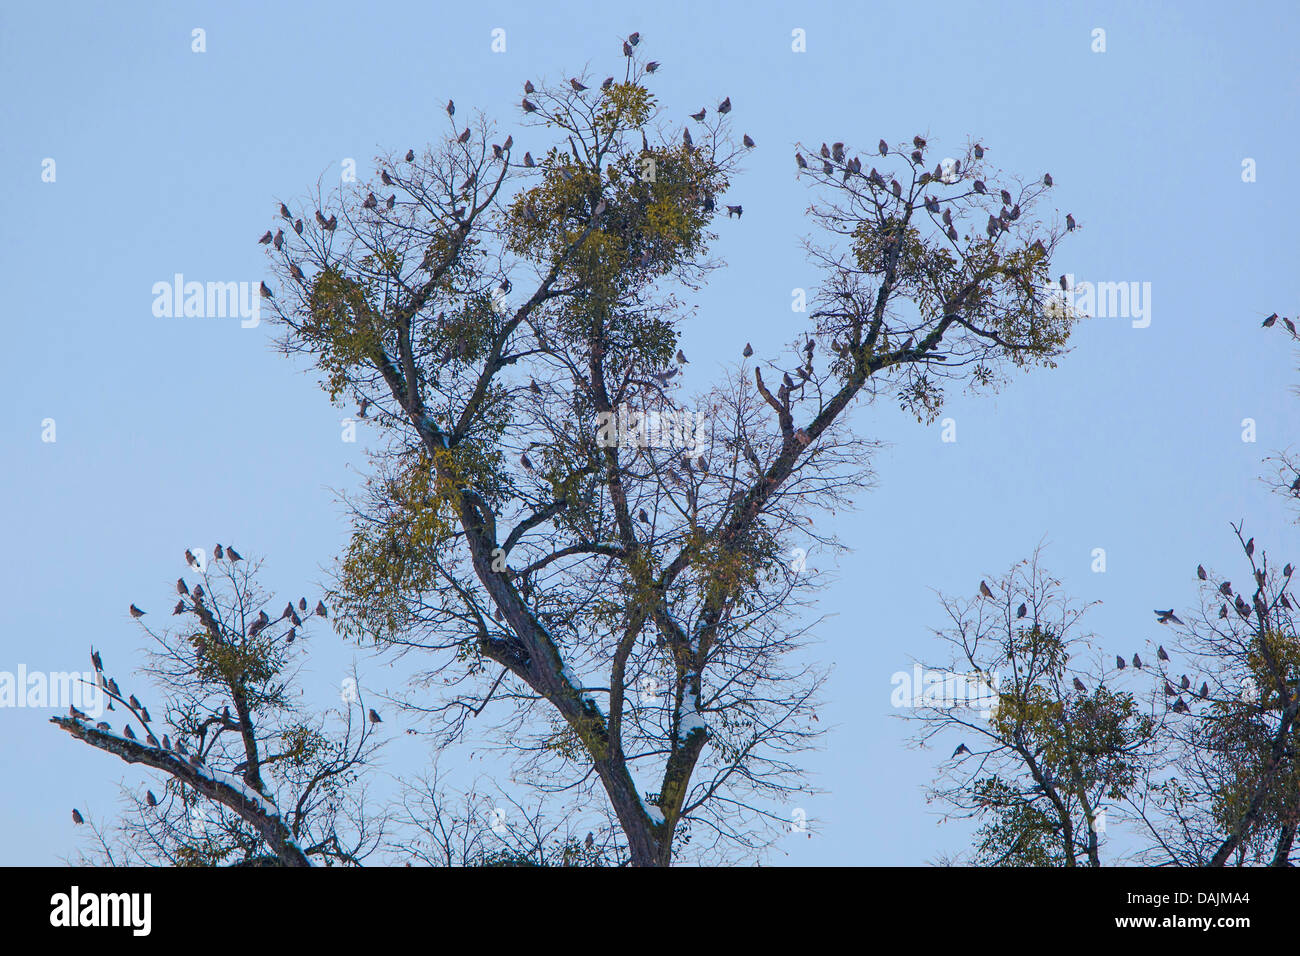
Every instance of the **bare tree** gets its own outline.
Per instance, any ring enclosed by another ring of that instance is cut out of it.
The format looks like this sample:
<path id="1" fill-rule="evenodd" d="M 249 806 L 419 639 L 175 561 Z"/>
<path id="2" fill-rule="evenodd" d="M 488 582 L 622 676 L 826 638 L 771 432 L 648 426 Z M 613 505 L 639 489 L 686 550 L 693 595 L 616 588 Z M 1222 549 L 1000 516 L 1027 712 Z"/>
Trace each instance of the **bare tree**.
<path id="1" fill-rule="evenodd" d="M 931 796 L 950 807 L 957 816 L 981 820 L 972 863 L 995 866 L 1101 866 L 1101 843 L 1108 807 L 1121 807 L 1154 755 L 1156 723 L 1132 692 L 1107 683 L 1104 669 L 1084 658 L 1091 648 L 1090 636 L 1079 629 L 1087 608 L 1064 597 L 1059 582 L 1044 570 L 1037 552 L 991 585 L 983 581 L 974 599 L 942 599 L 951 626 L 937 632 L 953 653 L 943 669 L 943 686 L 966 691 L 955 695 L 946 689 L 918 701 L 910 717 L 920 722 L 919 743 L 939 737 L 959 743 L 944 765 Z M 1131 666 L 1141 671 L 1140 655 Z"/>
<path id="2" fill-rule="evenodd" d="M 688 296 L 720 265 L 708 252 L 724 196 L 753 139 L 734 140 L 730 99 L 683 123 L 662 112 L 650 87 L 652 69 L 629 38 L 617 77 L 526 86 L 521 104 L 530 151 L 481 118 L 463 126 L 450 102 L 448 138 L 427 150 L 381 159 L 379 180 L 282 207 L 277 239 L 266 247 L 281 277 L 269 300 L 283 329 L 283 349 L 313 359 L 333 400 L 356 401 L 377 432 L 373 477 L 354 503 L 354 527 L 336 598 L 347 634 L 429 654 L 431 669 L 412 700 L 452 740 L 477 718 L 491 719 L 522 780 L 571 802 L 604 791 L 634 865 L 667 865 L 688 834 L 700 859 L 765 846 L 787 796 L 803 786 L 795 756 L 816 734 L 814 704 L 823 673 L 797 661 L 809 591 L 818 582 L 792 550 L 839 546 L 822 515 L 847 505 L 869 478 L 872 443 L 853 434 L 845 414 L 857 398 L 890 397 L 925 421 L 938 413 L 946 380 L 992 387 L 1009 367 L 1054 363 L 1076 319 L 1050 293 L 1049 262 L 1066 225 L 1048 227 L 1032 214 L 1051 177 L 996 183 L 979 143 L 931 171 L 925 139 L 879 149 L 880 173 L 838 141 L 811 162 L 799 148 L 796 168 L 814 190 L 812 251 L 825 276 L 787 354 L 742 366 L 717 385 L 688 396 L 680 384 Z M 729 228 L 742 228 L 744 206 L 725 205 Z M 741 353 L 745 316 L 730 316 Z"/>
<path id="3" fill-rule="evenodd" d="M 157 793 L 132 794 L 134 807 L 112 834 L 96 826 L 97 851 L 92 857 L 106 863 L 194 865 L 356 865 L 377 848 L 382 837 L 382 821 L 367 814 L 363 771 L 377 746 L 365 703 L 359 692 L 332 718 L 303 712 L 294 689 L 295 666 L 313 618 L 328 615 L 323 602 L 310 609 L 306 597 L 275 611 L 275 602 L 255 581 L 260 566 L 219 545 L 208 563 L 190 555 L 193 586 L 183 578 L 176 582 L 178 627 L 165 629 L 144 624 L 145 612 L 132 604 L 132 613 L 153 643 L 143 675 L 168 694 L 157 714 L 105 672 L 101 651 L 92 650 L 92 664 L 109 709 L 123 721 L 119 727 L 76 710 L 51 721 L 70 735 L 121 760 L 160 770 L 164 776 Z"/>

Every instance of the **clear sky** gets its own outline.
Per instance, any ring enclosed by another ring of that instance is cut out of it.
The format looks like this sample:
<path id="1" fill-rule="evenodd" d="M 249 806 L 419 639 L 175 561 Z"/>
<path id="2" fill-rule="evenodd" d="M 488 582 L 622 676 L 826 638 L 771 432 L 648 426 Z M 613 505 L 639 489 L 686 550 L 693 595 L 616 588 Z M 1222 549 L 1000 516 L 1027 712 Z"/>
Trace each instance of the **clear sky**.
<path id="1" fill-rule="evenodd" d="M 162 3 L 47 2 L 0 8 L 0 188 L 4 333 L 0 560 L 0 671 L 84 669 L 92 641 L 121 678 L 145 640 L 126 612 L 132 601 L 164 618 L 184 548 L 226 542 L 267 558 L 266 585 L 317 594 L 348 531 L 337 492 L 357 484 L 363 445 L 341 442 L 339 416 L 308 374 L 271 350 L 269 326 L 242 329 L 238 319 L 155 318 L 151 288 L 178 273 L 202 281 L 259 281 L 267 266 L 257 242 L 279 199 L 336 181 L 348 156 L 366 177 L 377 152 L 417 147 L 443 134 L 445 100 L 515 123 L 522 80 L 620 69 L 619 38 L 639 29 L 645 55 L 663 62 L 656 93 L 683 115 L 730 95 L 737 129 L 758 141 L 726 201 L 744 203 L 744 219 L 720 222 L 714 250 L 729 266 L 713 275 L 685 334 L 687 387 L 701 386 L 751 340 L 761 356 L 793 338 L 806 320 L 790 311 L 791 291 L 819 278 L 799 252 L 808 193 L 795 178 L 794 141 L 844 140 L 858 147 L 926 132 L 936 153 L 978 137 L 1004 170 L 1055 177 L 1054 204 L 1084 224 L 1064 245 L 1056 266 L 1080 280 L 1150 283 L 1150 326 L 1104 317 L 1083 323 L 1059 368 L 1021 376 L 995 398 L 949 395 L 955 444 L 884 403 L 855 410 L 860 432 L 891 443 L 876 461 L 880 481 L 839 528 L 854 547 L 824 599 L 819 655 L 835 667 L 821 721 L 835 728 L 806 760 L 827 793 L 806 803 L 818 835 L 785 839 L 775 859 L 804 864 L 922 863 L 963 845 L 965 835 L 922 799 L 944 750 L 912 751 L 890 705 L 891 674 L 941 650 L 929 630 L 942 622 L 934 590 L 965 595 L 1044 541 L 1046 561 L 1076 597 L 1104 602 L 1089 618 L 1104 647 L 1128 652 L 1161 635 L 1150 610 L 1193 601 L 1196 563 L 1227 567 L 1235 547 L 1227 523 L 1241 518 L 1272 553 L 1295 560 L 1300 538 L 1285 506 L 1260 485 L 1264 456 L 1298 441 L 1295 349 L 1258 325 L 1269 312 L 1300 312 L 1296 188 L 1299 10 L 1295 3 L 756 3 Z M 54 863 L 77 846 L 70 807 L 109 817 L 118 806 L 118 786 L 148 779 L 48 726 L 49 710 L 0 707 L 0 863 Z M 307 686 L 324 697 L 354 660 L 375 692 L 400 690 L 399 670 L 324 633 L 313 640 Z M 400 737 L 384 756 L 384 773 L 418 769 L 424 753 Z M 191 52 L 193 28 L 206 30 L 206 53 Z M 1090 570 L 1096 547 L 1107 549 L 1107 572 Z M 793 29 L 806 30 L 807 52 L 791 52 Z M 1256 421 L 1257 442 L 1242 442 L 1242 419 Z M 506 52 L 492 52 L 493 29 L 505 29 Z M 1254 159 L 1257 182 L 1242 182 L 1243 160 Z M 1106 52 L 1093 52 L 1095 28 L 1105 29 Z M 45 418 L 55 420 L 55 442 L 42 441 Z"/>

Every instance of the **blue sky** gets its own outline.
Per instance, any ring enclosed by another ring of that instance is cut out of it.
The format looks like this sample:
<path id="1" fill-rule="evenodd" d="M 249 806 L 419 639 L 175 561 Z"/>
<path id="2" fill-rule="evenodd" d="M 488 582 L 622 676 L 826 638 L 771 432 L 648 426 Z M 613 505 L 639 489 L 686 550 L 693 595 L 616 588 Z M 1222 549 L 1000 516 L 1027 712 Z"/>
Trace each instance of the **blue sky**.
<path id="1" fill-rule="evenodd" d="M 802 864 L 923 863 L 964 844 L 962 827 L 941 825 L 922 793 L 944 751 L 906 749 L 907 728 L 890 707 L 890 675 L 938 652 L 936 590 L 965 595 L 1044 541 L 1046 561 L 1077 598 L 1103 601 L 1089 618 L 1104 647 L 1130 651 L 1160 636 L 1149 610 L 1193 601 L 1196 563 L 1227 567 L 1234 550 L 1227 522 L 1241 519 L 1274 554 L 1294 559 L 1300 540 L 1288 509 L 1261 486 L 1262 458 L 1297 441 L 1296 355 L 1283 336 L 1258 329 L 1265 314 L 1298 312 L 1296 205 L 1298 7 L 1291 3 L 764 3 L 549 4 L 324 3 L 37 3 L 0 10 L 0 69 L 4 78 L 0 276 L 5 284 L 3 531 L 0 547 L 0 671 L 82 669 L 92 641 L 122 676 L 144 643 L 125 610 L 131 601 L 164 613 L 184 548 L 224 541 L 267 558 L 267 585 L 318 593 L 348 530 L 336 492 L 358 483 L 363 446 L 340 441 L 339 417 L 308 374 L 270 349 L 270 327 L 241 328 L 238 319 L 155 318 L 151 286 L 172 277 L 255 282 L 266 274 L 258 237 L 280 199 L 337 179 L 346 156 L 367 176 L 377 152 L 417 147 L 443 134 L 445 100 L 515 123 L 522 80 L 615 72 L 621 36 L 639 29 L 646 55 L 663 62 L 656 93 L 681 115 L 730 95 L 737 129 L 758 141 L 731 191 L 745 218 L 721 223 L 715 250 L 729 265 L 712 276 L 685 334 L 687 388 L 701 387 L 750 340 L 762 356 L 795 337 L 803 319 L 790 311 L 791 289 L 817 283 L 797 244 L 809 229 L 792 156 L 795 140 L 872 144 L 927 133 L 935 151 L 979 138 L 1002 168 L 1029 176 L 1051 170 L 1055 204 L 1085 225 L 1064 244 L 1056 266 L 1082 280 L 1151 283 L 1151 325 L 1110 317 L 1084 322 L 1060 368 L 1021 376 L 994 398 L 951 394 L 944 414 L 958 423 L 955 444 L 884 403 L 855 410 L 859 432 L 890 443 L 875 462 L 880 480 L 839 527 L 853 548 L 824 597 L 818 656 L 835 666 L 821 720 L 835 728 L 806 761 L 827 793 L 806 803 L 819 833 L 782 841 L 776 860 Z M 120 785 L 146 778 L 48 727 L 48 710 L 0 707 L 0 863 L 54 863 L 77 847 L 69 807 L 111 816 Z M 314 639 L 307 686 L 325 696 L 354 660 L 376 692 L 400 690 L 400 671 L 323 633 Z M 423 752 L 401 739 L 384 755 L 384 773 L 418 769 Z M 1089 570 L 1095 547 L 1107 549 L 1107 572 Z M 790 51 L 794 28 L 806 30 L 807 53 Z M 506 30 L 506 53 L 491 52 L 492 29 Z M 193 28 L 206 30 L 206 53 L 191 52 Z M 1257 442 L 1242 442 L 1242 419 L 1257 422 Z M 1106 52 L 1092 52 L 1094 28 L 1106 30 Z M 1242 182 L 1244 159 L 1255 160 L 1258 181 Z M 57 441 L 42 441 L 42 420 L 53 418 Z M 55 182 L 41 181 L 46 158 L 55 160 Z"/>

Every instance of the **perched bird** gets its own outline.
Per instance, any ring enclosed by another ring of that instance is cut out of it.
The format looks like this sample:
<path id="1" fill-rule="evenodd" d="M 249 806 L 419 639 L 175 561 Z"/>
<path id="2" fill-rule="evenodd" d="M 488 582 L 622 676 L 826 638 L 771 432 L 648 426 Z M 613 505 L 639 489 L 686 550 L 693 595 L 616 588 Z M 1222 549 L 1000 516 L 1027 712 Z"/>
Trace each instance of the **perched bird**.
<path id="1" fill-rule="evenodd" d="M 529 113 L 537 111 L 537 106 L 529 101 L 527 97 L 524 97 L 521 102 L 521 106 L 525 113 Z"/>
<path id="2" fill-rule="evenodd" d="M 1248 557 L 1253 556 L 1255 548 L 1254 539 L 1252 536 L 1247 542 L 1245 546 L 1245 551 Z"/>
<path id="3" fill-rule="evenodd" d="M 230 561 L 235 562 L 242 560 L 241 555 L 231 546 L 227 546 L 225 550 L 226 554 Z"/>
<path id="4" fill-rule="evenodd" d="M 1197 569 L 1197 573 L 1198 579 L 1203 581 L 1207 579 L 1207 573 L 1202 565 L 1198 564 Z"/>
<path id="5" fill-rule="evenodd" d="M 404 157 L 406 162 L 411 162 L 414 160 L 415 156 L 414 150 L 408 148 L 408 150 Z"/>
<path id="6" fill-rule="evenodd" d="M 137 619 L 144 616 L 145 612 L 132 603 L 130 606 L 129 610 L 132 617 Z"/>
<path id="7" fill-rule="evenodd" d="M 1177 617 L 1172 609 L 1163 611 L 1157 610 L 1153 611 L 1157 616 L 1159 623 L 1166 624 L 1172 622 L 1181 626 L 1184 623 Z"/>
<path id="8" fill-rule="evenodd" d="M 882 138 L 878 144 L 878 149 L 881 156 L 886 156 L 889 151 L 889 147 L 886 141 Z"/>
<path id="9" fill-rule="evenodd" d="M 1208 697 L 1208 682 L 1203 682 L 1199 691 L 1199 696 L 1204 699 Z"/>
<path id="10" fill-rule="evenodd" d="M 296 233 L 301 236 L 303 231 L 303 223 L 301 219 L 296 219 L 293 223 L 293 228 Z M 299 273 L 299 277 L 302 275 Z"/>
<path id="11" fill-rule="evenodd" d="M 377 208 L 378 202 L 377 198 L 373 192 L 369 192 L 361 207 L 367 209 L 372 209 Z"/>
<path id="12" fill-rule="evenodd" d="M 1022 602 L 1017 609 L 1017 618 L 1024 618 L 1027 613 L 1027 607 L 1026 603 Z"/>
<path id="13" fill-rule="evenodd" d="M 1164 696 L 1175 696 L 1177 692 L 1171 684 L 1166 680 L 1164 683 Z"/>
<path id="14" fill-rule="evenodd" d="M 1275 312 L 1268 317 L 1263 321 L 1262 326 L 1268 328 L 1274 325 L 1278 317 L 1278 313 Z"/>
<path id="15" fill-rule="evenodd" d="M 185 555 L 185 559 L 188 565 L 193 566 L 197 566 L 198 562 L 196 558 L 190 550 L 186 548 Z"/>
<path id="16" fill-rule="evenodd" d="M 124 727 L 124 735 L 128 738 L 134 740 L 136 739 L 136 735 L 129 724 Z"/>
<path id="17" fill-rule="evenodd" d="M 701 108 L 698 112 L 691 114 L 691 118 L 697 121 L 703 121 L 706 115 L 706 108 Z"/>
<path id="18" fill-rule="evenodd" d="M 651 61 L 646 64 L 645 70 L 649 74 L 655 73 L 661 64 L 657 61 Z"/>
<path id="19" fill-rule="evenodd" d="M 1226 581 L 1221 583 L 1218 591 L 1226 597 L 1231 597 L 1233 593 L 1230 582 Z"/>
<path id="20" fill-rule="evenodd" d="M 979 194 L 985 194 L 987 190 L 984 182 L 978 179 L 974 181 L 973 186 L 974 191 Z"/>
<path id="21" fill-rule="evenodd" d="M 446 111 L 449 116 L 454 116 L 455 110 L 454 100 L 449 99 L 446 105 Z"/>
<path id="22" fill-rule="evenodd" d="M 973 149 L 975 157 L 978 159 L 982 159 L 985 151 L 981 144 L 976 143 Z"/>
<path id="23" fill-rule="evenodd" d="M 306 611 L 307 607 L 307 602 L 305 597 L 301 597 L 298 603 L 298 609 L 302 611 Z"/>
<path id="24" fill-rule="evenodd" d="M 1177 713 L 1186 713 L 1189 711 L 1189 707 L 1180 696 L 1175 702 L 1172 708 L 1173 711 Z"/>
<path id="25" fill-rule="evenodd" d="M 1012 200 L 1009 191 L 1004 188 L 1000 190 L 1000 196 L 1004 205 L 1008 207 L 1012 205 Z"/>
<path id="26" fill-rule="evenodd" d="M 273 239 L 273 246 L 277 251 L 281 249 L 283 244 L 284 236 L 282 229 L 278 229 Z"/>
<path id="27" fill-rule="evenodd" d="M 693 145 L 693 140 L 688 129 L 683 129 L 683 141 L 685 145 L 689 148 Z"/>
<path id="28" fill-rule="evenodd" d="M 985 598 L 991 599 L 993 597 L 993 593 L 985 581 L 981 580 L 979 587 L 979 593 Z"/>
<path id="29" fill-rule="evenodd" d="M 1190 679 L 1186 674 L 1182 674 L 1180 678 L 1180 686 L 1184 689 L 1188 689 L 1190 686 Z"/>
<path id="30" fill-rule="evenodd" d="M 535 466 L 525 451 L 525 452 L 521 454 L 520 461 L 524 468 L 529 471 L 533 471 Z"/>
<path id="31" fill-rule="evenodd" d="M 323 602 L 324 601 L 319 601 L 314 610 L 317 616 L 327 617 L 327 609 Z"/>
<path id="32" fill-rule="evenodd" d="M 954 759 L 963 754 L 967 754 L 972 753 L 964 743 L 960 743 L 954 751 L 950 759 Z"/>
<path id="33" fill-rule="evenodd" d="M 369 721 L 373 724 L 382 722 L 382 719 L 378 713 L 374 708 L 370 708 L 368 713 Z"/>
<path id="34" fill-rule="evenodd" d="M 458 138 L 458 142 L 462 144 L 467 143 L 470 138 L 470 129 L 467 127 L 460 135 Z"/>
<path id="35" fill-rule="evenodd" d="M 289 618 L 294 615 L 294 611 L 292 602 L 288 602 L 282 613 L 281 619 Z"/>
<path id="36" fill-rule="evenodd" d="M 688 364 L 688 360 L 685 356 L 683 350 L 679 348 L 676 355 L 676 359 L 678 363 L 683 365 Z"/>
<path id="37" fill-rule="evenodd" d="M 1116 655 L 1116 663 L 1117 669 L 1122 670 L 1126 668 L 1127 663 L 1123 657 L 1119 655 Z"/>
<path id="38" fill-rule="evenodd" d="M 638 510 L 638 519 L 643 523 L 648 524 L 650 519 L 645 509 L 643 508 Z"/>
<path id="39" fill-rule="evenodd" d="M 1071 214 L 1067 214 L 1066 219 L 1067 231 L 1073 231 L 1077 226 L 1076 222 Z"/>
<path id="40" fill-rule="evenodd" d="M 584 840 L 584 844 L 585 848 L 589 850 L 593 847 L 594 843 L 594 834 L 590 831 L 586 836 Z"/>
<path id="41" fill-rule="evenodd" d="M 526 80 L 524 86 L 524 91 L 527 95 L 535 92 L 535 86 L 530 80 Z"/>
<path id="42" fill-rule="evenodd" d="M 173 610 L 173 616 L 178 615 L 184 612 L 185 608 L 183 600 L 178 600 L 178 601 Z"/>
<path id="43" fill-rule="evenodd" d="M 718 105 L 717 112 L 724 115 L 730 111 L 732 107 L 729 95 Z"/>
<path id="44" fill-rule="evenodd" d="M 190 592 L 183 578 L 178 578 L 176 584 L 176 590 L 179 595 L 186 595 Z"/>
<path id="45" fill-rule="evenodd" d="M 94 669 L 98 672 L 102 672 L 103 667 L 101 656 L 98 651 L 92 650 L 92 662 Z"/>
<path id="46" fill-rule="evenodd" d="M 622 45 L 623 53 L 624 57 L 631 57 L 633 54 L 633 50 L 632 46 L 629 42 L 625 40 Z"/>
<path id="47" fill-rule="evenodd" d="M 747 134 L 742 135 L 742 142 L 745 147 L 751 149 L 755 147 L 755 141 Z"/>
<path id="48" fill-rule="evenodd" d="M 1050 173 L 1046 173 L 1043 178 L 1043 184 L 1049 187 L 1053 185 L 1053 181 L 1052 177 Z"/>
<path id="49" fill-rule="evenodd" d="M 754 351 L 751 344 L 747 342 L 742 352 L 742 355 L 747 358 L 752 356 L 754 353 Z"/>
<path id="50" fill-rule="evenodd" d="M 586 90 L 589 88 L 574 77 L 569 80 L 570 85 L 575 92 L 581 92 Z"/>
<path id="51" fill-rule="evenodd" d="M 386 201 L 386 208 L 391 210 L 395 207 L 395 203 L 396 199 L 395 194 L 390 194 Z"/>
<path id="52" fill-rule="evenodd" d="M 72 813 L 72 817 L 74 824 L 79 825 L 84 824 L 84 817 L 77 808 L 73 808 Z"/>
<path id="53" fill-rule="evenodd" d="M 285 219 L 291 219 L 292 217 L 287 205 L 281 202 L 280 207 L 280 212 L 281 216 Z"/>
<path id="54" fill-rule="evenodd" d="M 157 798 L 151 790 L 146 790 L 146 802 L 148 806 L 153 807 L 157 806 Z"/>
<path id="55" fill-rule="evenodd" d="M 1158 646 L 1157 655 L 1159 660 L 1166 661 L 1170 660 L 1169 656 L 1166 651 L 1163 647 L 1163 645 Z"/>
<path id="56" fill-rule="evenodd" d="M 261 296 L 267 298 L 274 298 L 273 293 L 271 289 L 265 281 L 261 281 L 259 289 Z"/>
<path id="57" fill-rule="evenodd" d="M 1086 692 L 1086 687 L 1082 681 L 1076 676 L 1073 680 L 1073 685 L 1076 690 L 1082 692 Z"/>
<path id="58" fill-rule="evenodd" d="M 273 234 L 271 230 L 267 230 L 257 241 L 261 244 L 270 244 L 273 238 Z"/>

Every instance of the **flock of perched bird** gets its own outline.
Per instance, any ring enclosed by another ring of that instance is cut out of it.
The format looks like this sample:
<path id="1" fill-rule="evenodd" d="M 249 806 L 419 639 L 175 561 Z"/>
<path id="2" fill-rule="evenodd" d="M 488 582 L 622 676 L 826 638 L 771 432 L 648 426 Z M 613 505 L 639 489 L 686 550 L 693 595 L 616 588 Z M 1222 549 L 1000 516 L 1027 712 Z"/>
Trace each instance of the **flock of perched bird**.
<path id="1" fill-rule="evenodd" d="M 1164 696 L 1176 698 L 1170 709 L 1177 714 L 1190 713 L 1190 707 L 1183 694 L 1195 699 L 1208 700 L 1210 693 L 1208 682 L 1204 680 L 1199 688 L 1193 688 L 1191 678 L 1182 673 L 1176 686 L 1166 676 L 1163 688 Z M 1245 601 L 1241 594 L 1234 592 L 1230 581 L 1223 581 L 1216 590 L 1225 598 L 1234 598 L 1232 606 L 1243 620 L 1249 619 L 1252 613 L 1263 615 L 1261 594 L 1264 582 L 1264 571 L 1255 571 L 1257 588 L 1253 605 Z M 1159 624 L 1185 625 L 1172 608 L 1153 611 Z M 1130 660 L 1117 654 L 1115 658 L 1116 669 L 1121 671 L 1130 666 L 1140 670 L 1145 666 L 1139 654 L 1135 652 Z M 982 579 L 979 586 L 979 596 L 984 599 L 994 599 L 993 591 Z M 1076 676 L 1071 679 L 1074 690 L 1085 695 L 1088 691 L 1086 684 Z M 1163 645 L 1158 645 L 1156 655 L 1159 662 L 1170 662 L 1170 657 Z M 1016 619 L 1026 618 L 1028 612 L 1027 603 L 1021 602 L 1016 610 Z M 1283 590 L 1277 601 L 1286 609 L 1291 611 L 1292 605 Z M 1251 558 L 1255 550 L 1254 538 L 1245 542 L 1245 553 Z M 1225 602 L 1220 605 L 1218 618 L 1228 618 L 1230 605 Z M 1208 581 L 1208 573 L 1202 565 L 1197 565 L 1197 576 L 1200 581 Z M 954 752 L 952 758 L 971 753 L 963 742 Z M 1283 569 L 1283 577 L 1289 580 L 1296 569 L 1288 562 Z"/>

